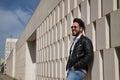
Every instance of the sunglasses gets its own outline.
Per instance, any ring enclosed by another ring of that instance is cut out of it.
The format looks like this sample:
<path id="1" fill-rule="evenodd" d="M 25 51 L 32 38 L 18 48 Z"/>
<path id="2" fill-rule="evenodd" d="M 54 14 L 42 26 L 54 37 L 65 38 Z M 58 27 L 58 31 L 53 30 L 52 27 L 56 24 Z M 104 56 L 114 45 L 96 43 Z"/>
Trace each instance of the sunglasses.
<path id="1" fill-rule="evenodd" d="M 76 30 L 77 26 L 71 26 L 71 30 L 73 28 L 75 28 Z"/>

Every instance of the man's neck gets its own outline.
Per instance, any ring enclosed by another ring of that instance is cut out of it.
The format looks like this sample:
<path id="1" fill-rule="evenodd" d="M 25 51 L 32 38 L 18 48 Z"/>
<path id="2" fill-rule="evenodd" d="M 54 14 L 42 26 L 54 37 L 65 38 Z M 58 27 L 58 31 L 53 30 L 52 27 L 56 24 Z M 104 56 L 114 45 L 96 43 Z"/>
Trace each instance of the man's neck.
<path id="1" fill-rule="evenodd" d="M 79 39 L 81 37 L 82 33 L 81 33 L 77 36 L 74 37 L 77 39 Z"/>

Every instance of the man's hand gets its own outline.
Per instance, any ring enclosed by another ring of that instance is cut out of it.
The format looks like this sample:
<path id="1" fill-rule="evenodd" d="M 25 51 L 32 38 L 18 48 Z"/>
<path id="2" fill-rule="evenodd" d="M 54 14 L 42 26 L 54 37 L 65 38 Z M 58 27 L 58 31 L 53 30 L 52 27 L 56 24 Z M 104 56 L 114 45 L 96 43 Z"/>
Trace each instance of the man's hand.
<path id="1" fill-rule="evenodd" d="M 71 68 L 71 70 L 75 70 L 73 65 Z"/>

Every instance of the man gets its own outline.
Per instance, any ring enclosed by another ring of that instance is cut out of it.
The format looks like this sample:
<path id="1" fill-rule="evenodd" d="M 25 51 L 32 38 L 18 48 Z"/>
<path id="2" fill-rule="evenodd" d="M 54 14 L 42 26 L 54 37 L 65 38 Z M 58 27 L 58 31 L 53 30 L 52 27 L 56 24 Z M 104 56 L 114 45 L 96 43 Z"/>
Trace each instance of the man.
<path id="1" fill-rule="evenodd" d="M 87 38 L 87 37 L 83 35 L 83 31 L 85 30 L 85 25 L 83 21 L 79 18 L 75 18 L 73 21 L 73 25 L 71 27 L 73 37 L 74 35 L 75 37 L 73 41 L 72 45 L 70 49 L 70 53 L 67 64 L 66 68 L 67 72 L 67 80 L 83 80 L 88 70 L 89 63 L 90 64 L 93 60 L 93 48 L 91 40 Z"/>

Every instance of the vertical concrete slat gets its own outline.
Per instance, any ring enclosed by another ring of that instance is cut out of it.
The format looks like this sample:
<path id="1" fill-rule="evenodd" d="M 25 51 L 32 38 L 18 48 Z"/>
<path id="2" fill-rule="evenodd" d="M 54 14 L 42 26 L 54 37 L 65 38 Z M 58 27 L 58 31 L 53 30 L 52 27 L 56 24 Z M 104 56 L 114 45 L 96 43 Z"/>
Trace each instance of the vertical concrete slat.
<path id="1" fill-rule="evenodd" d="M 70 11 L 70 0 L 64 0 L 65 2 L 65 7 L 64 11 L 65 17 Z"/>
<path id="2" fill-rule="evenodd" d="M 53 27 L 52 22 L 52 13 L 50 13 L 49 18 L 49 25 L 50 29 Z"/>
<path id="3" fill-rule="evenodd" d="M 73 10 L 73 18 L 81 18 L 81 14 L 80 7 L 78 6 L 74 9 Z"/>
<path id="4" fill-rule="evenodd" d="M 57 5 L 55 9 L 56 13 L 55 20 L 55 24 L 59 22 L 60 18 L 60 10 L 59 12 L 60 8 L 59 7 L 61 6 Z"/>
<path id="5" fill-rule="evenodd" d="M 104 56 L 103 54 L 104 62 L 104 80 L 119 80 L 119 65 L 118 67 L 119 64 L 116 52 L 114 48 L 109 48 L 111 49 L 105 49 L 103 50 Z"/>
<path id="6" fill-rule="evenodd" d="M 93 44 L 94 51 L 96 51 L 96 36 L 95 38 L 96 34 L 95 36 L 96 31 L 95 33 L 95 28 L 93 23 L 92 23 L 86 26 L 86 36 L 91 39 L 91 40 Z"/>
<path id="7" fill-rule="evenodd" d="M 66 18 L 63 18 L 62 21 L 62 37 L 68 36 L 67 35 L 67 27 Z"/>
<path id="8" fill-rule="evenodd" d="M 103 1 L 102 5 L 103 3 L 103 15 L 105 15 L 113 11 L 117 10 L 117 0 L 103 0 L 102 3 Z M 109 1 L 109 5 L 108 3 Z"/>
<path id="9" fill-rule="evenodd" d="M 89 24 L 90 22 L 90 4 L 88 0 L 86 0 L 82 2 L 81 5 L 81 17 L 85 23 L 85 24 Z"/>
<path id="10" fill-rule="evenodd" d="M 97 43 L 97 50 L 100 50 L 105 48 L 109 48 L 109 44 L 110 46 L 109 41 L 109 27 L 106 17 L 102 17 L 102 18 L 97 20 L 96 23 L 96 30 L 97 34 L 96 32 L 96 37 L 97 41 L 96 39 Z"/>
<path id="11" fill-rule="evenodd" d="M 63 19 L 64 17 L 64 10 L 65 6 L 64 8 L 65 4 L 64 6 L 64 2 L 65 1 L 61 0 L 60 5 L 60 19 Z"/>
<path id="12" fill-rule="evenodd" d="M 102 56 L 99 51 L 96 51 L 94 54 L 94 60 L 92 70 L 92 80 L 103 80 L 103 63 Z"/>
<path id="13" fill-rule="evenodd" d="M 72 11 L 77 5 L 77 0 L 70 0 L 70 11 Z"/>
<path id="14" fill-rule="evenodd" d="M 120 36 L 119 38 L 120 34 L 119 36 L 120 32 L 120 10 L 119 10 L 112 12 L 110 16 L 111 16 L 111 22 L 110 20 L 111 26 L 111 46 L 114 47 L 120 46 Z"/>
<path id="15" fill-rule="evenodd" d="M 90 4 L 91 6 L 90 10 L 91 14 L 90 12 L 91 22 L 92 22 L 98 19 L 99 18 L 101 18 L 101 0 L 90 0 Z"/>
<path id="16" fill-rule="evenodd" d="M 65 37 L 65 43 L 64 44 L 66 49 L 63 51 L 65 51 L 64 54 L 65 52 L 64 56 L 67 57 L 68 57 L 69 53 L 69 38 L 67 37 Z"/>
<path id="17" fill-rule="evenodd" d="M 73 17 L 72 13 L 69 13 L 67 16 L 67 35 L 71 34 L 71 28 L 73 21 Z"/>
<path id="18" fill-rule="evenodd" d="M 77 5 L 79 5 L 85 0 L 77 0 Z"/>

